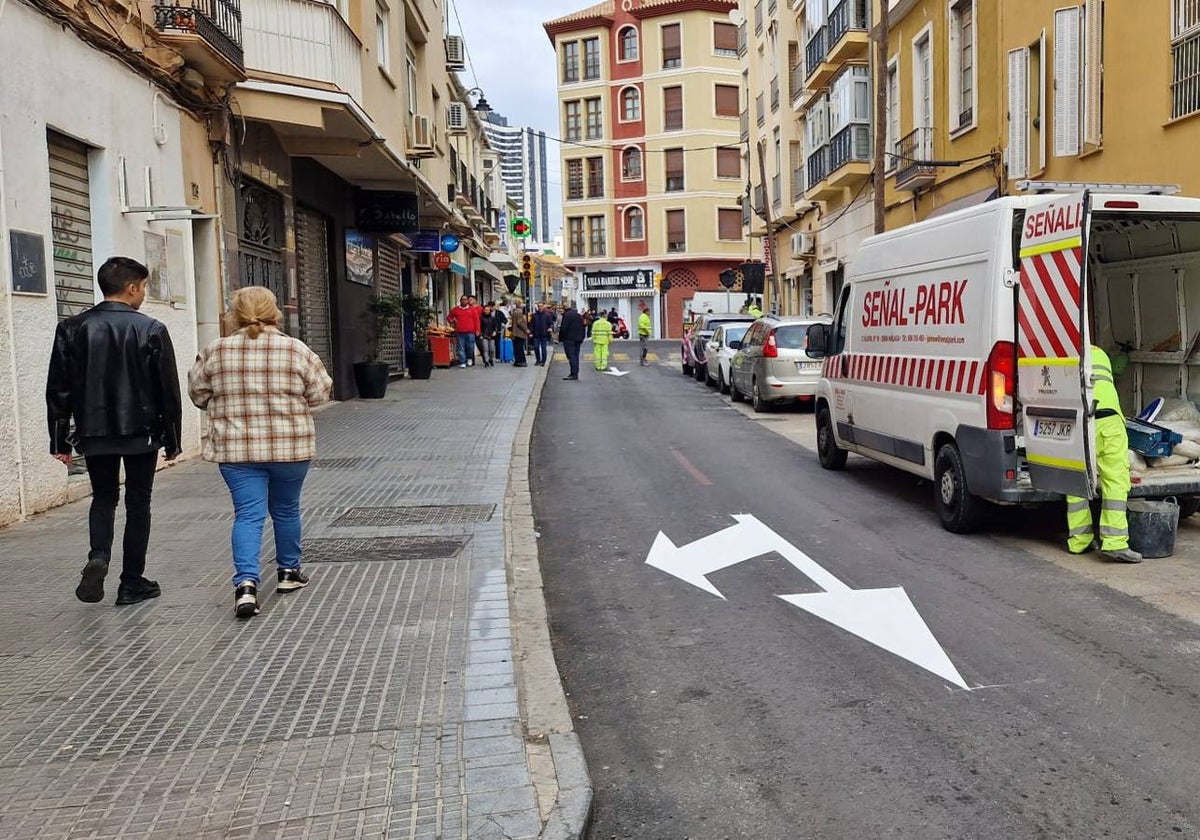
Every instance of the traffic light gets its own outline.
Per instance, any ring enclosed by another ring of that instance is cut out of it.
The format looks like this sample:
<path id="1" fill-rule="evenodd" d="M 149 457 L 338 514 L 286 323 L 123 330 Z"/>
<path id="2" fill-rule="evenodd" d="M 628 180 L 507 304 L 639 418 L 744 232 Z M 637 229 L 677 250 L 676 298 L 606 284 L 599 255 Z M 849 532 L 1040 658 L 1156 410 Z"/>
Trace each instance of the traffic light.
<path id="1" fill-rule="evenodd" d="M 521 276 L 522 280 L 526 282 L 528 289 L 532 283 L 533 275 L 533 270 L 532 257 L 528 254 L 524 254 L 522 258 Z"/>

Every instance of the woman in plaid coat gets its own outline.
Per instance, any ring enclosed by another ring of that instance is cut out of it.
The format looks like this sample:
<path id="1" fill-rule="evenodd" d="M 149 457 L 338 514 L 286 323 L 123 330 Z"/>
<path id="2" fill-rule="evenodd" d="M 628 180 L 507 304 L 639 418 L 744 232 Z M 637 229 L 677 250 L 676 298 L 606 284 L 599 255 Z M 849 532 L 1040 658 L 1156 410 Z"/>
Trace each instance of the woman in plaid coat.
<path id="1" fill-rule="evenodd" d="M 310 582 L 300 569 L 301 549 L 300 494 L 315 448 L 315 428 L 310 409 L 329 400 L 332 382 L 320 358 L 302 341 L 286 336 L 278 329 L 282 316 L 272 292 L 264 287 L 247 287 L 234 292 L 230 323 L 235 332 L 208 345 L 200 353 L 189 375 L 189 394 L 194 404 L 208 414 L 209 426 L 202 457 L 218 464 L 231 493 L 236 515 L 232 535 L 236 617 L 249 618 L 259 613 L 258 587 L 261 538 L 267 512 L 271 515 L 276 545 L 277 593 L 290 593 L 305 587 Z"/>

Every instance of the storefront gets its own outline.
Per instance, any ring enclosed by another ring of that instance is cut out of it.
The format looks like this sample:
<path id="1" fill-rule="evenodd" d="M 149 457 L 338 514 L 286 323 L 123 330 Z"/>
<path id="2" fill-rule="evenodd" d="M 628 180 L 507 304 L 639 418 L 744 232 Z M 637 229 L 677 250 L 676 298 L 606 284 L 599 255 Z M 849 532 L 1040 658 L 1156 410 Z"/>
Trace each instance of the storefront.
<path id="1" fill-rule="evenodd" d="M 631 335 L 636 334 L 637 317 L 640 313 L 640 304 L 644 303 L 649 306 L 654 330 L 652 337 L 658 337 L 660 333 L 659 300 L 655 282 L 655 268 L 638 268 L 606 271 L 583 271 L 580 275 L 581 288 L 577 305 L 584 310 L 596 309 L 606 311 L 616 307 L 619 316 L 628 324 Z"/>

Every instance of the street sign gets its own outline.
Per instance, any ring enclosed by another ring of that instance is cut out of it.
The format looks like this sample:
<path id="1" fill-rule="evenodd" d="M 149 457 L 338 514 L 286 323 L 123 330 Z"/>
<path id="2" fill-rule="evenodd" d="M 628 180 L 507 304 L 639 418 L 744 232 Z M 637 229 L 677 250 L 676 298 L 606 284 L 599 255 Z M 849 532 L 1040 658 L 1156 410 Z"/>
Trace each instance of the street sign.
<path id="1" fill-rule="evenodd" d="M 457 251 L 460 246 L 460 241 L 458 237 L 452 234 L 443 234 L 440 239 L 440 247 L 442 251 L 450 253 Z"/>
<path id="2" fill-rule="evenodd" d="M 665 534 L 659 532 L 646 560 L 647 564 L 721 598 L 726 597 L 707 579 L 707 575 L 769 553 L 777 553 L 821 588 L 824 592 L 777 596 L 783 600 L 943 678 L 948 682 L 965 689 L 969 688 L 902 588 L 853 590 L 803 552 L 750 514 L 733 515 L 737 524 L 678 548 Z"/>
<path id="3" fill-rule="evenodd" d="M 532 234 L 532 223 L 528 218 L 522 217 L 514 217 L 511 222 L 510 226 L 510 230 L 513 236 L 520 239 L 529 238 Z"/>
<path id="4" fill-rule="evenodd" d="M 727 290 L 732 289 L 737 280 L 736 273 L 734 270 L 727 268 L 719 273 L 719 282 Z"/>
<path id="5" fill-rule="evenodd" d="M 433 264 L 435 269 L 440 270 L 448 270 L 451 266 L 451 258 L 450 254 L 444 251 L 440 251 L 435 254 L 433 258 Z"/>

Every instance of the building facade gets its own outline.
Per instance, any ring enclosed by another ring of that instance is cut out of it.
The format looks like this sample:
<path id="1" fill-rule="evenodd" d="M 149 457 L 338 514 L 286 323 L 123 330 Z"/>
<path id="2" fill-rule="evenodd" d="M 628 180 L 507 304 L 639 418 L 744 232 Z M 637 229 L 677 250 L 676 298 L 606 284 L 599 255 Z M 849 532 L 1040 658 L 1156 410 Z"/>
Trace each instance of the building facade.
<path id="1" fill-rule="evenodd" d="M 737 53 L 736 28 L 728 16 L 738 6 L 734 0 L 635 0 L 601 3 L 544 25 L 557 53 L 564 195 L 564 260 L 576 272 L 571 285 L 580 307 L 615 308 L 629 321 L 642 300 L 650 302 L 658 336 L 680 336 L 695 293 L 723 291 L 718 274 L 746 260 L 749 246 L 742 224 L 741 196 L 745 189 L 746 163 L 739 140 L 742 77 Z M 655 285 L 659 275 L 669 290 L 661 295 Z"/>
<path id="2" fill-rule="evenodd" d="M 485 118 L 484 127 L 491 146 L 500 156 L 501 171 L 508 195 L 516 200 L 521 215 L 530 220 L 533 228 L 531 241 L 544 244 L 550 242 L 549 163 L 547 156 L 547 140 L 545 132 L 526 127 L 510 126 L 507 119 L 493 111 Z"/>

